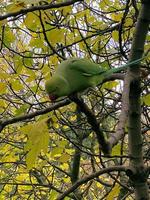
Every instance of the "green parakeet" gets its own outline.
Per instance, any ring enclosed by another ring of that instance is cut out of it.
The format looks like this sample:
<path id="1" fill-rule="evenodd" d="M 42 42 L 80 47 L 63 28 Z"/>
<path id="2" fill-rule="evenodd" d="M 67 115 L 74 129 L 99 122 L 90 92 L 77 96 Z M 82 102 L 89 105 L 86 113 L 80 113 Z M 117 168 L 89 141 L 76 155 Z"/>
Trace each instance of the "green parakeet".
<path id="1" fill-rule="evenodd" d="M 54 74 L 51 78 L 51 79 L 46 82 L 45 87 L 46 91 L 48 94 L 51 101 L 55 101 L 58 98 L 64 96 L 68 96 L 74 93 L 82 91 L 90 87 L 96 86 L 96 85 L 100 84 L 103 80 L 105 78 L 116 72 L 122 71 L 123 70 L 132 65 L 139 63 L 143 58 L 139 59 L 136 60 L 120 67 L 108 70 L 104 69 L 98 64 L 94 63 L 87 59 L 79 58 L 71 58 L 61 62 L 58 66 L 55 73 Z"/>

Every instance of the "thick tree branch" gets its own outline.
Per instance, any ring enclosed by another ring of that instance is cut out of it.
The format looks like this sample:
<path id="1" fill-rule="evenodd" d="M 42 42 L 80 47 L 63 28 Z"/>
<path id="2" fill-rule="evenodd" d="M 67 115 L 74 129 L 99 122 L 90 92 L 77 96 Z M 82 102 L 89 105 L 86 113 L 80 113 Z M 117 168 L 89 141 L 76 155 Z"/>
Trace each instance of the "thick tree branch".
<path id="1" fill-rule="evenodd" d="M 139 178 L 142 170 L 144 171 L 144 166 L 142 150 L 142 143 L 141 124 L 140 119 L 141 121 L 141 116 L 140 93 L 140 65 L 136 65 L 135 67 L 131 67 L 129 68 L 125 77 L 125 81 L 122 99 L 122 110 L 119 118 L 119 122 L 116 133 L 114 138 L 110 138 L 109 143 L 113 146 L 123 137 L 124 133 L 124 128 L 126 124 L 128 117 L 129 133 L 129 154 L 135 159 L 131 159 L 130 162 L 133 170 L 134 168 L 136 172 L 134 175 L 134 180 L 131 176 L 130 180 L 134 183 L 135 193 L 135 199 L 139 200 L 140 199 L 145 199 L 145 200 L 149 199 L 148 190 L 146 179 L 141 181 Z M 130 61 L 141 58 L 144 51 L 144 47 L 145 41 L 149 26 L 150 20 L 150 1 L 142 1 L 147 4 L 143 4 L 141 9 L 135 30 L 135 34 L 134 34 L 130 57 Z"/>
<path id="2" fill-rule="evenodd" d="M 92 126 L 92 128 L 96 134 L 98 142 L 100 146 L 100 149 L 102 149 L 103 153 L 107 155 L 109 155 L 110 151 L 109 145 L 108 144 L 104 136 L 103 132 L 100 128 L 99 123 L 97 121 L 95 116 L 88 107 L 83 101 L 80 97 L 80 99 L 76 96 L 78 95 L 74 95 L 70 96 L 70 99 L 76 103 L 79 107 L 81 111 L 82 112 L 86 115 L 88 123 Z"/>
<path id="3" fill-rule="evenodd" d="M 135 158 L 130 160 L 130 165 L 133 170 L 135 172 L 134 176 L 129 176 L 131 181 L 133 182 L 135 191 L 135 199 L 138 200 L 143 199 L 147 200 L 149 199 L 149 195 L 147 181 L 147 177 L 142 174 L 146 173 L 144 165 L 142 148 L 143 144 L 143 142 L 141 130 L 141 106 L 140 97 L 141 93 L 140 74 L 140 65 L 138 65 L 137 68 L 131 68 L 129 69 L 127 74 L 129 78 L 129 116 L 128 120 L 129 132 L 128 140 L 129 140 L 129 154 Z M 150 1 L 144 0 L 143 0 L 142 5 L 137 23 L 130 56 L 130 60 L 133 60 L 142 57 L 142 55 L 144 51 L 144 46 L 146 38 L 147 33 L 148 33 L 150 21 Z"/>

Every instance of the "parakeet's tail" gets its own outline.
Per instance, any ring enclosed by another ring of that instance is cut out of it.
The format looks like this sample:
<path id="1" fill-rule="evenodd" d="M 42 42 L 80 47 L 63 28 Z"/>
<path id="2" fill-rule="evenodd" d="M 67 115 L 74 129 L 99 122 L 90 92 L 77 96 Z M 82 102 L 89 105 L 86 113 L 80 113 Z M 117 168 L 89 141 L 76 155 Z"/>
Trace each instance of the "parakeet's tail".
<path id="1" fill-rule="evenodd" d="M 107 77 L 113 74 L 114 73 L 119 72 L 128 68 L 129 67 L 133 66 L 141 62 L 145 57 L 142 57 L 142 58 L 132 61 L 126 64 L 116 68 L 111 69 L 105 72 L 104 73 L 104 77 Z"/>
<path id="2" fill-rule="evenodd" d="M 144 59 L 144 58 L 148 56 L 145 56 L 141 58 L 130 62 L 126 64 L 119 67 L 108 70 L 105 71 L 99 74 L 98 76 L 94 77 L 95 86 L 96 85 L 97 85 L 101 83 L 104 79 L 110 76 L 114 73 L 119 72 L 126 69 L 131 66 L 135 66 L 136 64 L 140 63 L 140 61 Z"/>

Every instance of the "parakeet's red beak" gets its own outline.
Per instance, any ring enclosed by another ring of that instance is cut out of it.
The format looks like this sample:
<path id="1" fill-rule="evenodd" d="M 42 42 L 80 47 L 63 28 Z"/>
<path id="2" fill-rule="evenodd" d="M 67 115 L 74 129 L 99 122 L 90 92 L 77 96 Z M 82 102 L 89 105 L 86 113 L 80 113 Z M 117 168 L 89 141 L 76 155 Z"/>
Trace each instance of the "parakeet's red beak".
<path id="1" fill-rule="evenodd" d="M 49 98 L 53 103 L 57 98 L 57 96 L 55 95 L 50 94 L 49 97 Z"/>

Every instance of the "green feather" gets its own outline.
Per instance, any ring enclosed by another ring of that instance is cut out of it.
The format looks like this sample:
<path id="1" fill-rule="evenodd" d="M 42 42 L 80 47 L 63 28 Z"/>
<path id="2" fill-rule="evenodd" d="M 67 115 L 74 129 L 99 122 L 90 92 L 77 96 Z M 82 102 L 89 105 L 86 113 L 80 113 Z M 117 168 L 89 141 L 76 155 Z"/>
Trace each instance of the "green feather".
<path id="1" fill-rule="evenodd" d="M 67 96 L 73 93 L 79 92 L 84 90 L 88 88 L 89 87 L 95 86 L 100 83 L 107 77 L 116 72 L 122 71 L 123 70 L 127 68 L 140 62 L 143 58 L 138 59 L 124 65 L 120 67 L 108 70 L 104 69 L 99 65 L 90 61 L 91 60 L 80 58 L 71 58 L 64 61 L 60 64 L 58 66 L 55 73 L 50 80 L 47 81 L 45 85 L 46 90 L 51 100 L 54 100 L 58 98 L 63 96 Z"/>

